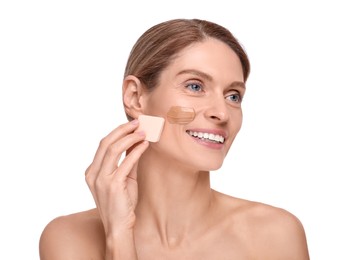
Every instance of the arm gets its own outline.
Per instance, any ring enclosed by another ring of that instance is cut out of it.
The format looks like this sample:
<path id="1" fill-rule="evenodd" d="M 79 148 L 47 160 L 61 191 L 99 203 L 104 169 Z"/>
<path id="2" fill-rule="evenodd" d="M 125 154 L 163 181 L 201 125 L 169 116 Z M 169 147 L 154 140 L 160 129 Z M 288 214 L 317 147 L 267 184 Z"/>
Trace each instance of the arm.
<path id="1" fill-rule="evenodd" d="M 138 120 L 133 121 L 120 126 L 102 140 L 92 163 L 88 168 L 86 172 L 86 181 L 90 189 L 96 204 L 104 227 L 106 240 L 106 260 L 125 259 L 137 259 L 136 249 L 134 241 L 133 231 L 135 224 L 135 209 L 137 202 L 138 191 L 137 188 L 137 163 L 141 155 L 148 148 L 148 142 L 143 141 L 145 137 L 143 133 L 133 133 L 138 126 Z M 128 154 L 120 164 L 121 155 L 127 151 Z"/>
<path id="2" fill-rule="evenodd" d="M 129 259 L 133 260 L 137 259 L 137 255 L 134 240 L 133 232 L 131 230 L 124 232 L 122 232 L 117 234 L 113 234 L 113 235 L 106 238 L 106 255 L 105 259 L 107 260 L 120 259 Z"/>
<path id="3" fill-rule="evenodd" d="M 39 247 L 41 260 L 71 260 L 88 258 L 112 260 L 121 259 L 133 260 L 137 258 L 133 232 L 135 221 L 135 215 L 134 211 L 137 203 L 137 161 L 148 146 L 148 142 L 143 142 L 144 134 L 132 132 L 138 127 L 137 121 L 120 126 L 102 140 L 92 163 L 86 171 L 86 180 L 97 206 L 97 211 L 69 215 L 57 218 L 50 222 L 42 233 Z M 123 161 L 119 163 L 122 154 L 127 151 L 127 155 Z"/>
<path id="4" fill-rule="evenodd" d="M 263 235 L 261 240 L 262 250 L 264 254 L 265 252 L 266 259 L 278 259 L 289 260 L 293 259 L 298 260 L 310 260 L 309 255 L 305 232 L 302 224 L 298 218 L 292 214 L 282 209 L 277 209 L 275 214 L 268 218 L 262 229 L 262 233 Z"/>
<path id="5" fill-rule="evenodd" d="M 53 220 L 46 226 L 41 235 L 39 243 L 39 252 L 41 260 L 68 260 L 79 259 L 86 254 L 90 254 L 87 244 L 84 242 L 83 237 L 76 227 L 75 221 L 70 217 L 62 216 L 64 217 L 59 217 Z"/>
<path id="6" fill-rule="evenodd" d="M 305 231 L 303 226 L 299 219 L 289 213 L 288 212 L 288 216 L 284 219 L 282 224 L 281 222 L 282 228 L 276 232 L 280 235 L 278 235 L 278 242 L 277 240 L 279 252 L 282 256 L 282 260 L 283 259 L 310 260 L 309 255 L 306 237 Z"/>

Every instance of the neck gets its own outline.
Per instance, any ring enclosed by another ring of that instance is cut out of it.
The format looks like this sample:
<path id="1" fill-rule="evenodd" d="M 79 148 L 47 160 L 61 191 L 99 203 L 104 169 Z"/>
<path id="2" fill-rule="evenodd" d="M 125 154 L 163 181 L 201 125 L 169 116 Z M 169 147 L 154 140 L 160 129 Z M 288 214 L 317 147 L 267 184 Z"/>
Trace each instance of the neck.
<path id="1" fill-rule="evenodd" d="M 193 171 L 194 170 L 178 166 L 177 162 L 173 162 L 171 166 L 168 160 L 153 159 L 153 154 L 146 152 L 142 156 L 138 166 L 138 174 L 139 196 L 138 204 L 136 209 L 137 223 L 136 225 L 138 230 L 142 230 L 143 234 L 151 234 L 153 239 L 158 238 L 162 244 L 169 246 L 174 246 L 185 240 L 187 236 L 196 235 L 208 226 L 211 209 L 211 204 L 213 197 L 213 193 L 210 187 L 210 181 L 209 172 Z"/>

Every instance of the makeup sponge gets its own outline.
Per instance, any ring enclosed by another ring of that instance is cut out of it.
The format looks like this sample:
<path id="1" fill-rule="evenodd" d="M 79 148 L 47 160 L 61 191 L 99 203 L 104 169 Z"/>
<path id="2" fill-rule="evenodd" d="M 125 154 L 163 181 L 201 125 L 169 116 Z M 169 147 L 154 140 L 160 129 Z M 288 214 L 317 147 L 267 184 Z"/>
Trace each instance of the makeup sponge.
<path id="1" fill-rule="evenodd" d="M 136 131 L 144 131 L 146 136 L 145 140 L 149 141 L 150 142 L 158 142 L 160 138 L 163 128 L 165 120 L 161 117 L 144 115 L 139 115 L 138 119 L 139 121 L 139 126 Z"/>

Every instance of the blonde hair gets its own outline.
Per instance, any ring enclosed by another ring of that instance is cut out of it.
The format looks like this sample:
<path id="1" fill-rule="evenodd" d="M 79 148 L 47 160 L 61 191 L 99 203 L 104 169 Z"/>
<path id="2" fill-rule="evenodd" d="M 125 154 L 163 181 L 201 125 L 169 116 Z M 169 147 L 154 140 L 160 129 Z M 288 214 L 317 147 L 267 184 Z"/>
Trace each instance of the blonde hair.
<path id="1" fill-rule="evenodd" d="M 230 31 L 223 27 L 215 23 L 204 20 L 194 19 L 174 19 L 156 25 L 147 30 L 137 41 L 131 50 L 125 70 L 124 78 L 128 75 L 133 75 L 139 78 L 140 80 L 149 90 L 157 86 L 160 73 L 168 66 L 177 53 L 186 47 L 194 43 L 203 41 L 207 38 L 215 38 L 227 44 L 238 56 L 242 65 L 244 81 L 246 81 L 250 72 L 250 65 L 248 57 L 246 53 L 236 38 L 232 35 Z"/>

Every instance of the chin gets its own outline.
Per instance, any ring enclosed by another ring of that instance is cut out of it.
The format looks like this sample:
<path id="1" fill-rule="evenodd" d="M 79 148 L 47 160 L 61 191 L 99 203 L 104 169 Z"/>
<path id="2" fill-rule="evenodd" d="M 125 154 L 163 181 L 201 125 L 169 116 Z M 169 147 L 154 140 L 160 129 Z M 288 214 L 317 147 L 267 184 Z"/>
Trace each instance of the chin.
<path id="1" fill-rule="evenodd" d="M 216 161 L 202 162 L 205 164 L 201 165 L 200 166 L 200 170 L 205 171 L 215 171 L 221 168 L 223 164 L 223 161 L 222 161 L 214 160 Z"/>
<path id="2" fill-rule="evenodd" d="M 221 168 L 222 164 L 218 165 L 210 167 L 211 168 L 207 171 L 215 171 Z"/>

